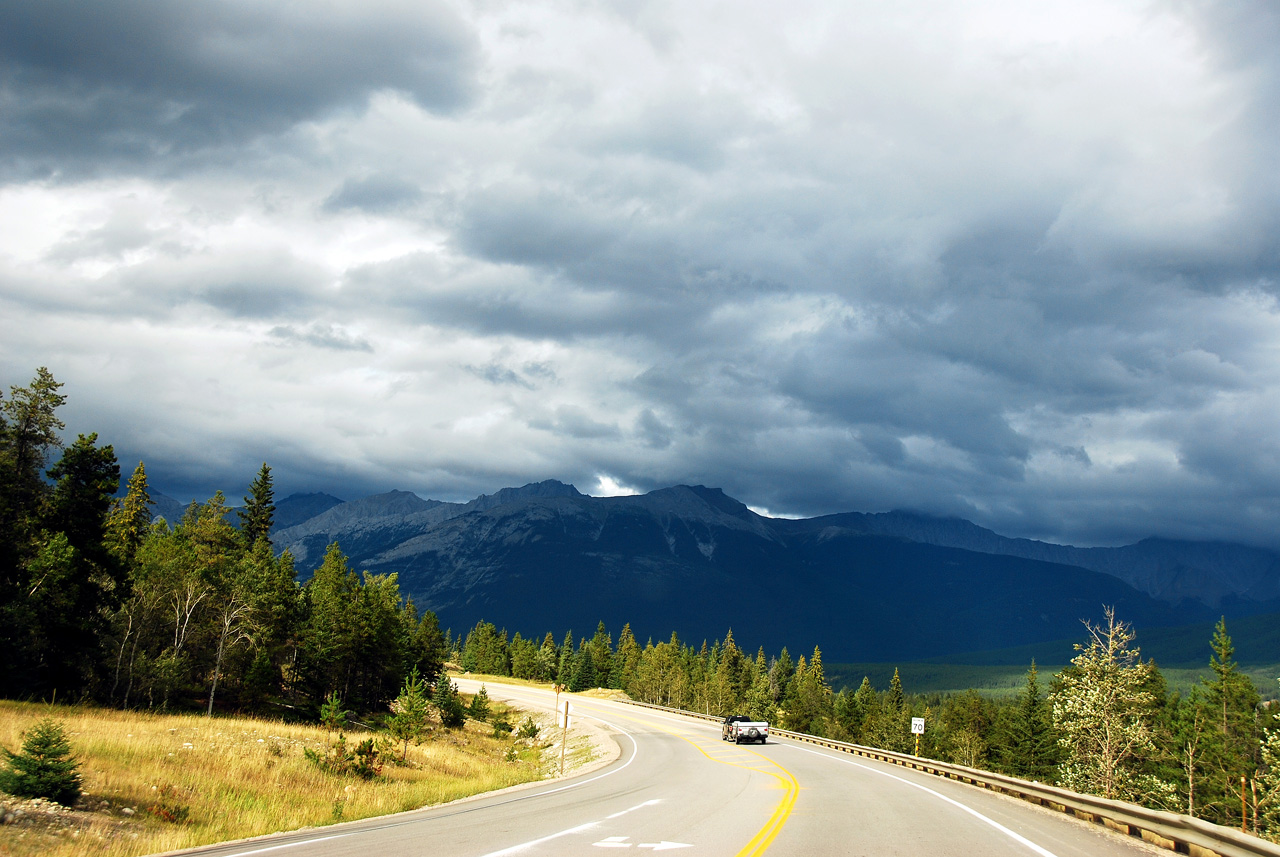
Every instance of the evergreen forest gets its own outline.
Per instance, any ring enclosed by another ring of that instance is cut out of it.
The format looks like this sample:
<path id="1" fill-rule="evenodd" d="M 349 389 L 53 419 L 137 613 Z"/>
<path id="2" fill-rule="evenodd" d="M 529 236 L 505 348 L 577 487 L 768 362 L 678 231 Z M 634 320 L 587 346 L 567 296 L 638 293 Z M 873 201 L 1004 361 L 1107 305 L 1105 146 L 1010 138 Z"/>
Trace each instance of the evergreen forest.
<path id="1" fill-rule="evenodd" d="M 91 433 L 64 444 L 61 384 L 43 367 L 29 384 L 0 397 L 0 651 L 0 697 L 89 703 L 126 708 L 248 712 L 297 719 L 332 719 L 341 708 L 409 723 L 430 693 L 445 720 L 465 716 L 444 671 L 447 662 L 467 672 L 562 684 L 572 691 L 611 687 L 638 701 L 717 715 L 748 714 L 782 728 L 900 752 L 915 752 L 910 719 L 925 718 L 920 755 L 1134 802 L 1280 838 L 1280 718 L 1238 666 L 1225 621 L 1205 643 L 1208 677 L 1187 694 L 1170 693 L 1156 663 L 1142 658 L 1130 627 L 1110 610 L 1101 624 L 1085 623 L 1075 659 L 1060 674 L 1041 678 L 1033 661 L 1020 694 L 999 700 L 977 693 L 912 695 L 895 674 L 887 687 L 831 688 L 818 649 L 793 659 L 789 651 L 748 653 L 728 631 L 722 639 L 696 646 L 676 638 L 641 644 L 626 625 L 615 640 L 602 621 L 590 637 L 552 632 L 526 637 L 481 621 L 464 633 L 442 631 L 435 615 L 402 595 L 395 575 L 359 574 L 335 543 L 309 581 L 298 583 L 292 557 L 271 544 L 274 504 L 271 468 L 263 463 L 240 507 L 233 510 L 221 493 L 189 508 L 179 522 L 153 518 L 145 465 L 138 462 L 120 495 L 121 472 L 113 449 Z M 472 717 L 487 705 L 473 700 Z"/>

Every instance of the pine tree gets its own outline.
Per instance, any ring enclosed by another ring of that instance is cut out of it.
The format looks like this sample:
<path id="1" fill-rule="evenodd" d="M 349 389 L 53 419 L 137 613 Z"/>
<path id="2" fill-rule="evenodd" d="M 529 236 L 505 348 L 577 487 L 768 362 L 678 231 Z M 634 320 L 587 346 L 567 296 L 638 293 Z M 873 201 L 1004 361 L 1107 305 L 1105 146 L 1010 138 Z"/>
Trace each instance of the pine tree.
<path id="1" fill-rule="evenodd" d="M 357 645 L 357 630 L 352 608 L 359 597 L 359 580 L 339 546 L 335 543 L 330 545 L 321 564 L 305 588 L 307 617 L 301 628 L 299 651 L 299 665 L 300 677 L 313 699 L 320 699 L 333 690 L 345 690 Z"/>
<path id="2" fill-rule="evenodd" d="M 760 647 L 754 662 L 752 685 L 748 691 L 745 703 L 748 715 L 754 720 L 761 720 L 772 722 L 776 720 L 775 708 L 772 696 L 768 665 L 763 647 Z"/>
<path id="3" fill-rule="evenodd" d="M 472 701 L 468 709 L 469 716 L 474 720 L 482 722 L 488 722 L 491 712 L 490 700 L 486 689 L 483 684 L 478 692 L 473 696 Z"/>
<path id="4" fill-rule="evenodd" d="M 851 692 L 846 688 L 838 695 L 835 705 L 835 716 L 844 733 L 845 740 L 857 743 L 863 740 L 863 727 L 871 701 L 877 695 L 868 677 L 864 676 L 863 680 L 856 691 Z"/>
<path id="5" fill-rule="evenodd" d="M 1004 769 L 1014 776 L 1042 782 L 1051 782 L 1056 764 L 1057 744 L 1053 731 L 1050 707 L 1041 694 L 1036 664 L 1033 659 L 1023 690 L 1011 711 L 1004 735 L 1005 741 L 1001 754 Z"/>
<path id="6" fill-rule="evenodd" d="M 898 669 L 896 666 L 892 677 L 886 699 L 888 706 L 896 713 L 902 713 L 905 706 L 905 696 Z"/>
<path id="7" fill-rule="evenodd" d="M 410 640 L 410 651 L 408 662 L 412 665 L 416 664 L 425 681 L 432 682 L 443 672 L 445 655 L 447 648 L 445 638 L 440 629 L 437 615 L 432 610 L 425 610 L 418 619 Z M 406 609 L 416 610 L 410 601 L 406 604 Z"/>
<path id="8" fill-rule="evenodd" d="M 553 633 L 548 630 L 538 651 L 536 678 L 541 681 L 553 681 L 557 679 L 559 663 L 559 649 L 555 643 Z"/>
<path id="9" fill-rule="evenodd" d="M 144 463 L 140 461 L 128 481 L 126 496 L 112 508 L 107 520 L 107 542 L 119 561 L 126 566 L 130 564 L 151 526 L 153 515 L 150 507 L 154 504 L 148 492 L 147 479 Z"/>
<path id="10" fill-rule="evenodd" d="M 559 650 L 559 661 L 555 678 L 556 682 L 567 685 L 571 679 L 575 665 L 573 638 L 573 633 L 570 629 L 565 635 L 563 642 Z"/>
<path id="11" fill-rule="evenodd" d="M 610 686 L 610 674 L 612 669 L 613 657 L 612 639 L 604 623 L 601 619 L 598 624 L 595 634 L 590 642 L 590 646 L 594 671 L 596 675 L 595 681 L 601 686 Z"/>
<path id="12" fill-rule="evenodd" d="M 19 797 L 46 798 L 66 806 L 73 806 L 80 795 L 81 778 L 78 771 L 79 763 L 72 755 L 70 743 L 61 724 L 51 719 L 43 719 L 24 735 L 20 754 L 3 749 L 10 768 L 0 772 L 0 790 Z"/>
<path id="13" fill-rule="evenodd" d="M 612 668 L 610 673 L 609 686 L 616 689 L 627 690 L 634 678 L 641 655 L 641 650 L 638 645 L 629 623 L 626 623 L 620 633 L 616 652 Z"/>
<path id="14" fill-rule="evenodd" d="M 0 402 L 0 517 L 0 525 L 8 532 L 15 520 L 34 513 L 36 500 L 48 491 L 42 475 L 51 450 L 62 446 L 58 433 L 66 426 L 56 415 L 56 410 L 66 402 L 66 396 L 58 392 L 62 386 L 45 367 L 40 367 L 35 377 L 27 387 L 10 387 L 9 400 Z"/>
<path id="15" fill-rule="evenodd" d="M 431 704 L 437 709 L 443 725 L 447 728 L 454 729 L 461 728 L 465 722 L 465 710 L 458 696 L 457 688 L 446 675 L 441 675 L 437 681 Z"/>
<path id="16" fill-rule="evenodd" d="M 420 744 L 425 734 L 428 714 L 428 700 L 426 694 L 426 683 L 421 677 L 415 665 L 406 678 L 399 696 L 391 704 L 392 716 L 388 721 L 388 728 L 394 737 L 403 742 L 402 761 L 407 760 L 407 748 L 410 741 L 416 745 Z"/>
<path id="17" fill-rule="evenodd" d="M 105 546 L 106 521 L 119 480 L 119 469 L 112 446 L 97 447 L 97 434 L 80 435 L 48 472 L 55 481 L 42 517 L 39 559 L 45 566 L 30 576 L 26 594 L 34 627 L 38 666 L 35 690 L 55 688 L 70 695 L 78 695 L 90 686 L 94 668 L 101 663 L 107 613 L 118 605 L 125 590 L 126 571 Z M 56 566 L 48 565 L 48 548 L 59 542 L 61 535 L 68 549 Z"/>
<path id="18" fill-rule="evenodd" d="M 1257 707 L 1261 698 L 1251 679 L 1240 671 L 1234 657 L 1234 643 L 1227 633 L 1224 619 L 1220 619 L 1214 630 L 1210 663 L 1214 676 L 1204 682 L 1203 712 L 1204 728 L 1204 768 L 1197 802 L 1199 815 L 1217 823 L 1234 826 L 1240 823 L 1239 787 L 1240 777 L 1253 777 L 1258 761 Z"/>
<path id="19" fill-rule="evenodd" d="M 28 387 L 11 387 L 7 400 L 0 394 L 0 653 L 0 695 L 13 698 L 35 692 L 41 663 L 41 651 L 33 646 L 32 634 L 39 634 L 28 603 L 29 573 L 26 564 L 48 538 L 42 535 L 41 512 L 51 490 L 43 474 L 51 451 L 62 446 L 58 433 L 65 425 L 55 414 L 67 397 L 57 392 L 62 385 L 42 366 Z"/>
<path id="20" fill-rule="evenodd" d="M 273 487 L 270 467 L 264 462 L 250 487 L 249 494 L 244 497 L 245 505 L 244 509 L 237 512 L 241 525 L 240 530 L 242 538 L 246 546 L 251 546 L 259 539 L 270 540 L 270 531 L 273 525 L 275 508 Z"/>
<path id="21" fill-rule="evenodd" d="M 578 692 L 598 687 L 597 675 L 594 666 L 592 651 L 589 645 L 583 644 L 575 656 L 574 670 L 569 682 L 568 689 L 573 692 Z"/>
<path id="22" fill-rule="evenodd" d="M 808 662 L 802 657 L 797 667 L 794 694 L 788 708 L 787 724 L 790 729 L 820 736 L 826 734 L 828 721 L 835 715 L 831 688 L 826 682 L 820 649 L 815 647 L 812 657 Z"/>
<path id="23" fill-rule="evenodd" d="M 790 685 L 795 675 L 795 667 L 786 647 L 784 646 L 777 657 L 773 662 L 770 669 L 770 685 L 775 705 L 781 705 L 790 691 Z"/>

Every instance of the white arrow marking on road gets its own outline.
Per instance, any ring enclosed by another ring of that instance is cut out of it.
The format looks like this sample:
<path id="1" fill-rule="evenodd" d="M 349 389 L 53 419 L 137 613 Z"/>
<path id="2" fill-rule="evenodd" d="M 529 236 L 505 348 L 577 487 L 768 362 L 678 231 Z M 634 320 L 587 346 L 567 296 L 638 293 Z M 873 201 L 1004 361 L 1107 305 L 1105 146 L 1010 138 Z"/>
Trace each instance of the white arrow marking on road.
<path id="1" fill-rule="evenodd" d="M 676 849 L 693 846 L 691 844 L 679 843 L 675 842 L 663 841 L 659 843 L 640 843 L 637 847 L 644 848 L 650 848 L 656 851 Z"/>
<path id="2" fill-rule="evenodd" d="M 593 846 L 605 848 L 628 848 L 632 846 L 625 841 L 630 837 L 622 836 L 612 836 L 598 842 L 593 843 Z"/>

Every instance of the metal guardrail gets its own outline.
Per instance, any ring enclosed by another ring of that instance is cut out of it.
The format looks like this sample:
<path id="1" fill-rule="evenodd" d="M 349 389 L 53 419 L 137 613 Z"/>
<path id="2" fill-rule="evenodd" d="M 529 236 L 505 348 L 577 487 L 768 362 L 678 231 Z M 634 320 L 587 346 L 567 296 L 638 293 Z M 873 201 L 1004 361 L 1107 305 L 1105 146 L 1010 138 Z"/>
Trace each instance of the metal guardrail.
<path id="1" fill-rule="evenodd" d="M 1280 846 L 1255 836 L 1189 816 L 1150 809 L 1134 804 L 1079 793 L 1022 779 L 918 757 L 777 729 L 770 727 L 770 737 L 782 737 L 917 770 L 998 792 L 1103 825 L 1122 834 L 1138 837 L 1156 846 L 1197 857 L 1280 857 Z M 724 718 L 631 700 L 617 700 L 632 705 L 679 714 L 719 723 Z"/>

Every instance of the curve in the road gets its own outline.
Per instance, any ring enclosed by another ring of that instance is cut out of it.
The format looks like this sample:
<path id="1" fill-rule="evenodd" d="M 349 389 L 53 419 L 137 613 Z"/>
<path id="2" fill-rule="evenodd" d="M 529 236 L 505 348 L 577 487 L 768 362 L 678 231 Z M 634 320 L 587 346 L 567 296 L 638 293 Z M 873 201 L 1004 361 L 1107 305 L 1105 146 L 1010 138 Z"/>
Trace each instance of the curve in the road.
<path id="1" fill-rule="evenodd" d="M 940 800 L 952 805 L 980 820 L 1015 841 L 1025 846 L 1042 857 L 1058 857 L 1053 853 L 973 808 L 920 783 L 914 782 L 890 772 L 862 763 L 801 747 L 797 747 L 802 751 L 838 763 L 850 765 L 878 775 L 890 778 L 908 786 L 925 792 Z"/>
<path id="2" fill-rule="evenodd" d="M 840 754 L 781 738 L 758 750 L 719 742 L 719 725 L 664 712 L 637 709 L 604 700 L 574 697 L 579 723 L 596 722 L 611 731 L 621 756 L 604 768 L 565 782 L 544 783 L 396 816 L 199 849 L 207 857 L 394 857 L 401 854 L 439 853 L 469 857 L 602 857 L 601 851 L 685 850 L 688 856 L 809 857 L 828 854 L 868 856 L 938 854 L 995 857 L 1089 857 L 1138 854 L 1130 843 L 1041 809 L 959 783 Z M 490 694 L 527 707 L 551 708 L 552 695 L 539 689 L 490 684 Z"/>
<path id="3" fill-rule="evenodd" d="M 738 754 L 746 753 L 756 757 L 768 767 L 744 765 L 711 752 L 698 742 L 679 732 L 654 724 L 650 724 L 688 743 L 709 760 L 715 763 L 741 768 L 775 778 L 783 789 L 783 795 L 768 820 L 735 857 L 758 857 L 766 851 L 786 823 L 794 807 L 800 789 L 798 781 L 790 771 L 775 760 L 755 751 L 734 744 L 733 751 Z M 615 713 L 615 717 L 631 720 L 626 715 Z M 718 752 L 725 748 L 712 746 Z"/>

